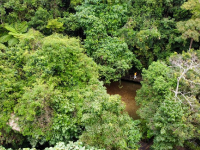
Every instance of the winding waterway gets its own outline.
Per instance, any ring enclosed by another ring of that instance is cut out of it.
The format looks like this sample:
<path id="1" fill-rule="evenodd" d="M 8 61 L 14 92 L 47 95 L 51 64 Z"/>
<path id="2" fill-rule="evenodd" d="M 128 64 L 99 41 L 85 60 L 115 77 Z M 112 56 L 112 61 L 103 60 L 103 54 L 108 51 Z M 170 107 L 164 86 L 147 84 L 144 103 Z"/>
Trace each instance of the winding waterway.
<path id="1" fill-rule="evenodd" d="M 129 116 L 130 116 L 134 119 L 138 119 L 139 117 L 136 113 L 136 112 L 139 107 L 140 106 L 137 106 L 135 101 L 136 91 L 137 90 L 141 88 L 141 85 L 137 83 L 126 81 L 121 81 L 121 85 L 119 82 L 113 82 L 109 85 L 106 85 L 107 91 L 108 93 L 112 95 L 117 94 L 118 94 L 122 97 L 122 101 L 124 101 L 126 105 L 126 111 L 128 112 Z"/>

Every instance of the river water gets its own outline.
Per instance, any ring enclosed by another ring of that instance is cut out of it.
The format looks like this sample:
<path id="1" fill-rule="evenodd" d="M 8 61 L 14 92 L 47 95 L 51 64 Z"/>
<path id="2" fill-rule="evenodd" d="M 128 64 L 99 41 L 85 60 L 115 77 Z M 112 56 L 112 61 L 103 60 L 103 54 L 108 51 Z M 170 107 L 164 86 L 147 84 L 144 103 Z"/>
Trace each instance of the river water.
<path id="1" fill-rule="evenodd" d="M 110 95 L 119 94 L 121 97 L 123 102 L 124 101 L 126 105 L 126 111 L 128 112 L 129 116 L 130 116 L 134 119 L 138 119 L 139 117 L 136 113 L 136 112 L 139 107 L 140 106 L 137 106 L 135 101 L 136 91 L 137 90 L 141 88 L 141 85 L 137 83 L 126 81 L 121 81 L 121 85 L 120 82 L 113 82 L 109 85 L 106 85 L 107 91 Z"/>
<path id="2" fill-rule="evenodd" d="M 121 81 L 121 85 L 119 82 L 112 82 L 110 85 L 106 85 L 107 91 L 107 93 L 112 94 L 110 95 L 119 94 L 121 97 L 123 102 L 124 101 L 126 105 L 126 110 L 130 116 L 134 119 L 139 119 L 139 117 L 136 113 L 136 112 L 139 107 L 140 106 L 137 106 L 135 101 L 136 91 L 137 90 L 141 88 L 141 86 L 140 84 L 128 81 Z M 149 150 L 151 145 L 153 144 L 153 142 L 152 140 L 148 142 L 142 141 L 140 141 L 140 142 L 141 148 L 140 146 L 139 150 Z M 189 150 L 183 147 L 177 147 L 176 146 L 177 150 Z"/>

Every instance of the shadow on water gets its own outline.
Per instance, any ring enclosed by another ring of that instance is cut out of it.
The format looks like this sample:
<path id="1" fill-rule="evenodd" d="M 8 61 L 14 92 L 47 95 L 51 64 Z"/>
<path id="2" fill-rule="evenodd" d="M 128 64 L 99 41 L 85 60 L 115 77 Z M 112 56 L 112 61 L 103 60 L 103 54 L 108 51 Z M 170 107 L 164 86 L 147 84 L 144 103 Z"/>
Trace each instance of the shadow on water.
<path id="1" fill-rule="evenodd" d="M 136 113 L 136 112 L 139 107 L 140 106 L 137 106 L 135 101 L 136 91 L 137 90 L 141 88 L 141 85 L 138 83 L 136 83 L 128 81 L 121 81 L 121 85 L 120 82 L 113 82 L 109 85 L 106 85 L 107 91 L 110 95 L 119 94 L 121 97 L 123 102 L 124 101 L 126 105 L 126 111 L 128 112 L 129 116 L 130 116 L 134 119 L 138 119 L 139 117 Z"/>

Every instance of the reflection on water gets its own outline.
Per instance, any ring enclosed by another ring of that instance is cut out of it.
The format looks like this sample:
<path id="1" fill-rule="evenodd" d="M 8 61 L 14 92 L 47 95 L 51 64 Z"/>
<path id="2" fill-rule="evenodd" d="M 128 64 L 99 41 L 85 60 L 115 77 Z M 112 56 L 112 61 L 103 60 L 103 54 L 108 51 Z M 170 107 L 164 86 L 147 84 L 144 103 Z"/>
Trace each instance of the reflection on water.
<path id="1" fill-rule="evenodd" d="M 119 82 L 114 82 L 109 85 L 106 85 L 107 91 L 108 93 L 112 95 L 117 94 L 118 94 L 122 97 L 122 101 L 124 101 L 126 105 L 126 110 L 130 116 L 134 119 L 138 119 L 139 117 L 136 113 L 136 112 L 139 107 L 140 106 L 137 106 L 135 101 L 136 91 L 137 90 L 141 88 L 141 85 L 136 83 L 125 81 L 121 81 L 121 86 Z"/>

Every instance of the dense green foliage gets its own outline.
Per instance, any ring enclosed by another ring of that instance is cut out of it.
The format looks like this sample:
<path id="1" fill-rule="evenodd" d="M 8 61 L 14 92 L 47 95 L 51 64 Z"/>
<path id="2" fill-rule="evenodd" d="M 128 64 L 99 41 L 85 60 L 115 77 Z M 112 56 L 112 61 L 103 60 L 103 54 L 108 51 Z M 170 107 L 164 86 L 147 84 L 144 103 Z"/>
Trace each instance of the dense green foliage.
<path id="1" fill-rule="evenodd" d="M 111 149 L 137 149 L 141 136 L 140 129 L 143 134 L 143 138 L 153 138 L 154 142 L 152 149 L 172 149 L 178 146 L 188 145 L 192 149 L 198 149 L 200 133 L 199 91 L 200 85 L 199 53 L 199 49 L 200 23 L 200 0 L 79 0 L 0 0 L 0 7 L 0 138 L 0 144 L 7 147 L 10 143 L 14 148 L 31 146 L 35 147 L 47 144 L 56 148 L 76 146 L 81 149 L 88 145 L 98 148 Z M 143 72 L 142 88 L 137 93 L 137 101 L 140 106 L 139 114 L 141 119 L 134 122 L 124 110 L 125 107 L 119 96 L 109 96 L 103 84 L 118 80 L 131 69 Z M 83 143 L 71 143 L 66 145 L 70 141 Z M 65 142 L 58 145 L 54 145 L 59 142 Z"/>
<path id="2" fill-rule="evenodd" d="M 78 22 L 79 26 L 83 28 L 86 38 L 84 41 L 84 45 L 87 51 L 88 56 L 92 57 L 99 66 L 100 77 L 105 78 L 105 82 L 109 82 L 111 79 L 118 80 L 121 76 L 125 74 L 125 71 L 131 68 L 131 62 L 134 61 L 135 65 L 140 69 L 140 63 L 131 52 L 128 48 L 127 44 L 122 40 L 117 37 L 117 30 L 125 24 L 127 20 L 127 10 L 128 4 L 124 2 L 111 1 L 105 2 L 101 0 L 94 1 L 85 1 L 82 5 L 76 8 L 77 12 L 75 16 Z"/>
<path id="3" fill-rule="evenodd" d="M 61 142 L 60 142 L 58 143 L 53 147 L 45 148 L 45 150 L 81 150 L 79 149 L 84 150 L 100 150 L 102 149 L 98 149 L 93 147 L 88 146 L 86 147 L 81 143 L 83 142 L 69 142 L 66 146 L 65 143 Z M 23 148 L 23 150 L 36 150 L 36 148 Z M 5 150 L 7 149 L 1 146 L 0 147 L 1 150 Z M 6 150 L 13 150 L 9 148 L 9 149 Z"/>
<path id="4" fill-rule="evenodd" d="M 189 0 L 188 2 L 184 3 L 185 4 L 181 7 L 187 10 L 190 10 L 192 14 L 192 18 L 186 21 L 181 21 L 177 23 L 177 27 L 180 32 L 182 32 L 182 38 L 185 39 L 189 39 L 187 38 L 191 39 L 190 43 L 189 50 L 193 47 L 193 41 L 199 42 L 200 30 L 200 25 L 199 27 L 200 19 L 200 5 L 199 1 L 195 0 Z"/>
<path id="5" fill-rule="evenodd" d="M 0 139 L 3 142 L 17 144 L 14 142 L 23 142 L 22 140 L 28 140 L 33 147 L 40 143 L 48 142 L 53 145 L 60 141 L 66 142 L 80 138 L 84 143 L 101 148 L 111 149 L 113 148 L 120 149 L 137 148 L 140 137 L 139 131 L 137 128 L 138 123 L 133 121 L 124 111 L 124 106 L 121 102 L 119 97 L 115 96 L 109 96 L 102 84 L 98 79 L 97 65 L 83 53 L 85 51 L 80 47 L 80 43 L 77 39 L 55 34 L 44 38 L 39 32 L 31 30 L 20 39 L 20 43 L 14 47 L 8 48 L 1 52 L 1 98 L 1 109 L 0 113 L 1 117 L 0 127 L 2 135 Z M 11 136 L 13 132 L 17 132 L 16 137 L 16 141 Z M 22 135 L 27 137 L 19 139 L 17 138 Z"/>
<path id="6" fill-rule="evenodd" d="M 193 52 L 190 53 L 176 54 L 170 57 L 168 65 L 163 62 L 158 61 L 153 63 L 149 66 L 148 70 L 143 70 L 143 75 L 144 81 L 142 81 L 142 87 L 137 93 L 136 101 L 142 106 L 139 110 L 139 114 L 146 124 L 148 129 L 146 132 L 148 138 L 154 136 L 154 141 L 153 148 L 158 150 L 163 149 L 172 149 L 176 146 L 182 146 L 186 140 L 199 139 L 200 135 L 200 113 L 199 106 L 200 108 L 199 99 L 199 91 L 200 87 L 199 80 L 200 76 L 199 75 L 200 68 L 199 57 L 199 53 Z"/>
<path id="7" fill-rule="evenodd" d="M 143 77 L 142 88 L 137 93 L 137 101 L 141 106 L 138 112 L 142 119 L 144 136 L 148 138 L 154 137 L 154 143 L 152 147 L 154 149 L 172 149 L 176 146 L 184 146 L 184 144 L 188 146 L 192 149 L 198 149 L 200 129 L 200 114 L 199 110 L 200 106 L 199 101 L 199 90 L 200 86 L 199 73 L 200 69 L 199 62 L 199 51 L 195 52 L 191 51 L 192 48 L 199 48 L 199 12 L 200 4 L 198 0 L 190 0 L 182 5 L 180 9 L 182 11 L 181 16 L 182 17 L 188 13 L 192 14 L 184 17 L 186 18 L 174 18 L 179 21 L 176 23 L 177 31 L 175 28 L 174 33 L 182 32 L 181 36 L 177 35 L 171 42 L 180 42 L 182 41 L 185 47 L 181 46 L 182 49 L 189 49 L 189 53 L 182 53 L 182 55 L 175 53 L 169 58 L 167 62 L 160 61 L 154 62 L 149 66 L 148 70 L 143 69 Z M 169 48 L 170 51 L 173 51 L 173 43 Z M 165 41 L 165 45 L 171 43 Z M 175 51 L 179 51 L 176 47 Z M 174 34 L 171 32 L 170 36 Z M 172 12 L 176 14 L 176 11 Z M 167 46 L 166 48 L 163 50 L 167 50 Z"/>
<path id="8" fill-rule="evenodd" d="M 145 68 L 146 67 L 151 64 L 154 60 L 160 59 L 164 59 L 169 56 L 171 52 L 180 50 L 180 46 L 183 50 L 183 46 L 181 45 L 184 41 L 179 38 L 179 33 L 176 28 L 176 22 L 180 20 L 184 20 L 189 17 L 189 13 L 185 10 L 180 8 L 180 7 L 184 0 L 163 0 L 159 1 L 153 0 L 135 0 L 132 5 L 129 9 L 129 18 L 127 22 L 121 30 L 120 28 L 120 34 L 122 38 L 124 38 L 129 47 L 141 62 Z"/>
<path id="9" fill-rule="evenodd" d="M 180 32 L 185 32 L 182 30 L 188 30 L 176 25 L 190 18 L 193 13 L 193 16 L 198 17 L 198 6 L 193 9 L 186 6 L 181 7 L 185 0 L 173 1 L 161 0 L 163 1 L 136 0 L 122 0 L 118 1 L 114 0 L 88 0 L 84 1 L 80 0 L 63 1 L 59 0 L 36 0 L 32 1 L 24 0 L 17 0 L 13 6 L 14 0 L 7 1 L 3 1 L 0 9 L 2 21 L 0 22 L 11 25 L 15 22 L 27 21 L 29 27 L 32 27 L 47 35 L 57 32 L 79 36 L 84 39 L 84 47 L 86 50 L 88 56 L 93 58 L 93 60 L 98 64 L 99 75 L 101 79 L 108 83 L 112 80 L 118 80 L 132 67 L 139 69 L 143 67 L 147 67 L 155 60 L 160 59 L 164 59 L 169 56 L 172 51 L 181 51 L 184 49 L 188 49 L 190 43 L 185 41 L 188 37 L 181 38 Z M 0 43 L 9 41 L 4 40 L 0 38 Z M 192 6 L 199 3 L 191 1 Z M 15 44 L 18 40 L 14 39 L 11 43 Z M 189 27 L 197 25 L 197 23 L 193 23 Z M 195 35 L 199 36 L 195 31 Z M 196 36 L 195 41 L 198 39 Z M 199 47 L 196 44 L 195 47 Z"/>

